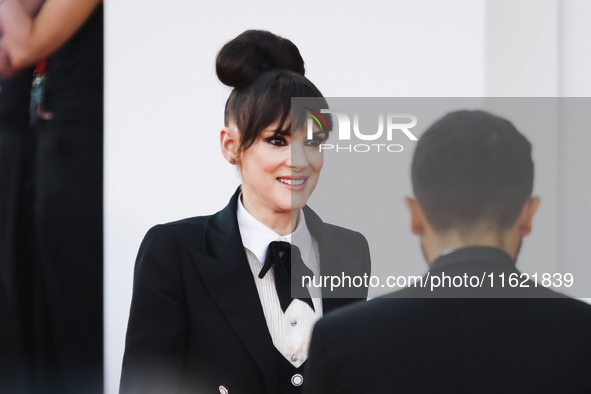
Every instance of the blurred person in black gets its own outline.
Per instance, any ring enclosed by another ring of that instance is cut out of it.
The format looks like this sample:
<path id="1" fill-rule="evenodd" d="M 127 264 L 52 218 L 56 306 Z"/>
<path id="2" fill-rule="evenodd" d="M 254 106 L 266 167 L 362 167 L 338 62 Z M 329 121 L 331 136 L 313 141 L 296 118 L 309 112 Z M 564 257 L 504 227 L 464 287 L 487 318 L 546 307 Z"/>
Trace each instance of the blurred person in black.
<path id="1" fill-rule="evenodd" d="M 29 98 L 32 79 L 32 70 L 27 71 L 10 80 L 0 79 L 0 279 L 8 301 L 15 306 L 20 297 L 17 293 L 18 271 L 32 263 L 32 249 L 30 243 L 32 235 L 31 217 L 32 197 L 30 186 L 30 167 L 32 163 L 33 143 L 32 132 L 29 126 Z"/>
<path id="2" fill-rule="evenodd" d="M 2 277 L 9 285 L 9 295 L 16 294 L 17 312 L 22 340 L 32 351 L 26 355 L 28 393 L 102 393 L 103 389 L 102 215 L 103 77 L 103 9 L 101 0 L 49 0 L 37 3 L 38 12 L 31 12 L 24 0 L 0 0 L 0 75 L 6 78 L 15 77 L 9 83 L 23 78 L 30 87 L 30 73 L 22 70 L 36 64 L 36 74 L 33 82 L 31 120 L 35 144 L 27 164 L 32 168 L 31 185 L 34 197 L 30 213 L 34 235 L 25 241 L 36 256 L 16 269 L 16 276 Z M 15 179 L 17 169 L 16 165 L 2 173 Z M 18 245 L 15 240 L 3 239 L 4 248 Z M 27 204 L 26 198 L 11 197 L 18 204 Z M 13 97 L 7 94 L 4 98 L 14 105 Z M 11 212 L 9 201 L 1 207 Z M 23 90 L 19 87 L 17 95 L 21 95 Z"/>
<path id="3" fill-rule="evenodd" d="M 33 148 L 32 132 L 29 126 L 29 97 L 32 78 L 32 70 L 28 70 L 10 80 L 0 79 L 0 312 L 0 372 L 0 392 L 21 393 L 25 388 L 25 360 L 30 360 L 24 353 L 31 355 L 32 342 L 23 342 L 23 337 L 31 338 L 34 325 L 32 311 L 35 294 L 34 278 L 28 275 L 35 270 L 31 242 L 33 236 L 32 213 L 32 197 L 30 172 L 32 164 Z M 31 335 L 21 335 L 21 329 L 26 326 Z"/>
<path id="4" fill-rule="evenodd" d="M 407 393 L 451 392 L 458 393 L 591 393 L 591 306 L 564 296 L 531 281 L 525 282 L 529 287 L 504 288 L 491 286 L 487 280 L 482 288 L 440 287 L 433 291 L 428 287 L 409 287 L 365 304 L 340 310 L 321 319 L 315 326 L 310 348 L 307 394 L 388 392 Z M 411 216 L 411 231 L 420 237 L 424 255 L 430 267 L 428 275 L 443 278 L 443 273 L 452 278 L 488 274 L 520 275 L 515 265 L 523 238 L 531 232 L 533 216 L 540 200 L 532 195 L 534 173 L 530 143 L 509 121 L 482 111 L 459 111 L 448 114 L 431 126 L 419 140 L 412 162 L 412 181 L 415 198 L 405 199 Z"/>
<path id="5" fill-rule="evenodd" d="M 18 320 L 16 317 L 16 311 L 8 298 L 2 283 L 0 283 L 0 392 L 4 393 L 19 394 L 27 393 L 26 388 L 25 362 L 23 352 L 23 343 Z"/>
<path id="6" fill-rule="evenodd" d="M 17 394 L 26 393 L 32 388 L 28 378 L 32 374 L 35 344 L 39 344 L 35 331 L 34 309 L 37 292 L 35 286 L 33 250 L 30 242 L 33 238 L 31 172 L 32 168 L 34 143 L 29 114 L 30 92 L 34 69 L 28 68 L 19 72 L 11 71 L 7 77 L 11 79 L 0 78 L 0 334 L 0 392 Z M 40 1 L 23 0 L 22 4 L 27 13 L 35 15 L 41 5 Z M 9 60 L 5 51 L 0 51 L 0 68 L 5 68 Z M 2 30 L 0 25 L 0 49 L 1 45 Z"/>

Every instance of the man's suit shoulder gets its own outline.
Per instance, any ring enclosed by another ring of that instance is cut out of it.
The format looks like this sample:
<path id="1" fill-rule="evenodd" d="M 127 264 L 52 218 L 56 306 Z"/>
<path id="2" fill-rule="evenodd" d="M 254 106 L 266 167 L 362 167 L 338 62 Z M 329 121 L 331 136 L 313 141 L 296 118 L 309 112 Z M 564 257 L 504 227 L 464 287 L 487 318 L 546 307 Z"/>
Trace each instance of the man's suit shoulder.
<path id="1" fill-rule="evenodd" d="M 404 321 L 408 319 L 423 319 L 428 312 L 461 309 L 467 305 L 476 307 L 480 304 L 489 306 L 491 302 L 508 307 L 528 311 L 529 316 L 537 315 L 541 321 L 545 319 L 562 322 L 560 324 L 572 325 L 591 329 L 591 305 L 579 300 L 556 294 L 557 298 L 526 298 L 510 299 L 502 298 L 494 299 L 490 298 L 478 299 L 446 298 L 410 298 L 414 294 L 411 289 L 403 289 L 403 290 L 373 299 L 365 303 L 357 303 L 332 312 L 323 317 L 317 324 L 321 330 L 325 327 L 346 327 L 354 332 L 357 328 L 363 332 L 369 327 L 379 324 L 384 324 L 393 320 Z"/>
<path id="2" fill-rule="evenodd" d="M 565 325 L 573 324 L 582 327 L 586 327 L 591 331 L 591 305 L 579 300 L 567 297 L 561 294 L 559 298 L 541 299 L 535 299 L 541 304 L 540 313 L 545 312 L 548 319 L 559 320 Z"/>
<path id="3" fill-rule="evenodd" d="M 381 316 L 384 316 L 384 308 L 388 308 L 387 304 L 392 300 L 377 298 L 365 302 L 352 304 L 338 309 L 327 314 L 317 322 L 317 326 L 321 328 L 325 326 L 336 327 L 346 327 L 354 330 L 358 328 L 363 331 L 374 324 L 374 320 L 379 320 Z M 405 303 L 406 300 L 397 300 Z"/>

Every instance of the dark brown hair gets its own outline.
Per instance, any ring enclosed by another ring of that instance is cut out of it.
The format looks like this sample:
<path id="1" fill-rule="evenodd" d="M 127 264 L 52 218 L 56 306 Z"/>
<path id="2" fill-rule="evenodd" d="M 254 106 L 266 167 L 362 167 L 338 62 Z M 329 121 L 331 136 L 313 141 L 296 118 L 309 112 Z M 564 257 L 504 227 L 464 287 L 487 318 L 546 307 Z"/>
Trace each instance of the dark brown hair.
<path id="1" fill-rule="evenodd" d="M 311 97 L 309 106 L 319 111 L 322 108 L 328 108 L 326 101 L 316 86 L 305 77 L 304 62 L 297 47 L 290 41 L 266 31 L 258 30 L 247 30 L 223 46 L 216 59 L 216 70 L 219 80 L 226 85 L 234 88 L 226 104 L 225 111 L 225 123 L 227 127 L 232 120 L 240 132 L 240 141 L 239 152 L 243 152 L 254 143 L 262 131 L 279 119 L 279 132 L 304 126 L 305 116 L 300 110 L 289 118 L 292 97 Z M 326 116 L 328 123 L 331 117 Z"/>
<path id="2" fill-rule="evenodd" d="M 488 220 L 500 229 L 508 228 L 514 224 L 525 202 L 532 192 L 534 175 L 534 169 L 531 153 L 531 143 L 507 120 L 483 111 L 464 111 L 451 112 L 433 124 L 421 137 L 417 145 L 412 162 L 412 181 L 414 193 L 422 208 L 428 221 L 436 230 L 459 229 L 467 229 L 483 220 Z"/>

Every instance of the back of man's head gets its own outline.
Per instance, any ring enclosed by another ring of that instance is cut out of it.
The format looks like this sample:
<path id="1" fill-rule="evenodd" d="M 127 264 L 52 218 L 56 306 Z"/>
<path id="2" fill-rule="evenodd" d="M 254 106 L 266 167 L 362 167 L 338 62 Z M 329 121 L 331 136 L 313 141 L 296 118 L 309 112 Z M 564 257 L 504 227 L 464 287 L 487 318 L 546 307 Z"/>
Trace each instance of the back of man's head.
<path id="1" fill-rule="evenodd" d="M 507 120 L 483 111 L 464 111 L 451 112 L 433 124 L 421 137 L 414 154 L 412 165 L 412 180 L 414 193 L 428 221 L 434 230 L 443 232 L 451 229 L 463 231 L 484 222 L 501 230 L 511 227 L 517 219 L 524 204 L 532 192 L 533 182 L 533 164 L 531 154 L 531 143 Z"/>

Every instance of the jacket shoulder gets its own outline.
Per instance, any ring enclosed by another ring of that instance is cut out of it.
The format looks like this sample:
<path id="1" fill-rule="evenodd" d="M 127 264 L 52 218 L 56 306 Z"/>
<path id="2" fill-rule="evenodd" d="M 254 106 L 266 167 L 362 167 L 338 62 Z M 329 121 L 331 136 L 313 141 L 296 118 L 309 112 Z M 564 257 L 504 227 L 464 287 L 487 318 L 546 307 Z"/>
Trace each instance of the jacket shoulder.
<path id="1" fill-rule="evenodd" d="M 359 232 L 334 225 L 325 223 L 325 229 L 335 246 L 339 249 L 348 251 L 351 256 L 355 256 L 356 255 L 361 256 L 366 260 L 365 272 L 369 272 L 370 267 L 369 266 L 369 253 L 370 255 L 368 240 Z"/>
<path id="2" fill-rule="evenodd" d="M 339 226 L 328 223 L 325 223 L 325 228 L 326 226 L 327 231 L 341 238 L 347 238 L 361 241 L 361 240 L 365 241 L 365 237 L 359 232 Z"/>
<path id="3" fill-rule="evenodd" d="M 179 246 L 185 246 L 194 248 L 198 248 L 203 238 L 204 231 L 207 223 L 211 216 L 202 216 L 187 218 L 153 226 L 147 233 L 143 241 L 150 240 L 157 243 L 164 242 L 173 242 Z"/>
<path id="4" fill-rule="evenodd" d="M 355 250 L 364 254 L 369 254 L 369 245 L 367 240 L 364 235 L 359 232 L 328 223 L 324 223 L 326 231 L 329 236 L 338 247 L 349 251 L 354 254 Z"/>
<path id="5" fill-rule="evenodd" d="M 317 232 L 321 227 L 332 239 L 341 239 L 344 241 L 355 241 L 367 244 L 365 237 L 359 232 L 329 223 L 324 222 L 309 206 L 305 206 L 303 210 L 306 217 L 306 221 L 312 233 Z"/>
<path id="6" fill-rule="evenodd" d="M 205 216 L 200 216 L 182 219 L 162 224 L 159 226 L 163 226 L 173 231 L 196 231 L 200 229 L 198 228 L 203 228 L 212 215 Z"/>

